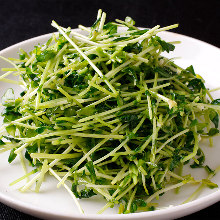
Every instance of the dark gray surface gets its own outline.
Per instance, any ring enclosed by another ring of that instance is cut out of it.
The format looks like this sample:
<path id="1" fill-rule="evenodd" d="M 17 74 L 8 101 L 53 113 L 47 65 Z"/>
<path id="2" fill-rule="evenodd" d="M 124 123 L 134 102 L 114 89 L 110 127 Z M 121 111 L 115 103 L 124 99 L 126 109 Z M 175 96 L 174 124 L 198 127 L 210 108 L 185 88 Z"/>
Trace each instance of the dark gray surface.
<path id="1" fill-rule="evenodd" d="M 79 23 L 88 26 L 92 25 L 96 17 L 97 9 L 102 8 L 107 14 L 107 20 L 109 21 L 116 18 L 123 19 L 128 15 L 135 19 L 137 26 L 148 27 L 152 27 L 158 24 L 162 26 L 178 23 L 180 24 L 179 28 L 175 30 L 175 32 L 193 37 L 202 40 L 220 48 L 220 34 L 219 30 L 220 16 L 220 0 L 208 0 L 210 1 L 194 0 L 189 1 L 173 0 L 114 0 L 44 0 L 0 0 L 0 50 L 19 42 L 39 35 L 55 31 L 50 25 L 52 20 L 57 21 L 60 25 L 68 27 L 76 28 Z M 0 203 L 0 219 L 5 220 L 23 220 L 27 219 L 36 220 L 36 218 L 30 216 L 19 212 Z M 180 219 L 198 219 L 204 217 L 211 219 L 220 219 L 220 202 L 210 207 L 201 211 Z"/>
<path id="2" fill-rule="evenodd" d="M 174 31 L 205 41 L 214 45 L 220 47 L 219 27 L 220 15 L 220 1 L 216 0 L 196 0 L 190 1 L 186 0 L 182 1 L 176 0 L 117 0 L 119 1 L 111 0 L 34 0 L 30 1 L 26 0 L 0 0 L 0 49 L 4 48 L 26 39 L 36 36 L 54 31 L 54 28 L 50 26 L 51 21 L 53 20 L 57 21 L 60 25 L 67 26 L 74 28 L 80 23 L 89 26 L 93 23 L 96 17 L 97 10 L 100 8 L 107 12 L 107 20 L 111 20 L 117 18 L 123 19 L 128 15 L 134 18 L 136 21 L 137 26 L 150 27 L 159 24 L 162 26 L 178 23 L 180 24 L 179 28 Z"/>

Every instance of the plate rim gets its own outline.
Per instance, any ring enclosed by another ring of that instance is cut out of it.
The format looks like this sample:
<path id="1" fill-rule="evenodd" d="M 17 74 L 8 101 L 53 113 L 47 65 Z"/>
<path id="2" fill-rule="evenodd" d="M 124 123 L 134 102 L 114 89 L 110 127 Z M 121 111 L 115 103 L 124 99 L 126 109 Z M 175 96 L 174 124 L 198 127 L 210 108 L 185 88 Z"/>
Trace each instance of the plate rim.
<path id="1" fill-rule="evenodd" d="M 42 217 L 50 219 L 58 219 L 62 218 L 63 220 L 74 219 L 80 219 L 98 220 L 105 219 L 109 220 L 114 219 L 127 219 L 131 220 L 135 218 L 140 219 L 148 217 L 155 219 L 162 216 L 161 220 L 169 216 L 169 218 L 174 217 L 182 217 L 193 213 L 203 209 L 220 201 L 220 189 L 210 194 L 198 199 L 189 202 L 184 204 L 174 205 L 176 206 L 170 206 L 166 208 L 149 212 L 145 212 L 126 214 L 84 214 L 74 213 L 74 216 L 52 213 L 54 212 L 50 210 L 46 212 L 43 208 L 38 208 L 34 205 L 26 203 L 28 202 L 19 201 L 19 202 L 15 199 L 5 195 L 0 191 L 0 202 L 10 207 L 28 214 L 38 217 Z"/>

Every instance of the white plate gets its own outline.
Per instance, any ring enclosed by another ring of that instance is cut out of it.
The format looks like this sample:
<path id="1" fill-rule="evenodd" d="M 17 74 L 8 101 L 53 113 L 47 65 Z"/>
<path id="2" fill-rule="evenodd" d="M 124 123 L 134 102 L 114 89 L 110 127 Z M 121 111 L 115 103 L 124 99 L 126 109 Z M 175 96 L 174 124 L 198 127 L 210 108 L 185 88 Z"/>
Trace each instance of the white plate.
<path id="1" fill-rule="evenodd" d="M 17 189 L 22 185 L 16 185 L 10 188 L 9 184 L 16 179 L 24 175 L 18 160 L 9 165 L 7 161 L 8 153 L 0 154 L 0 201 L 5 204 L 21 211 L 41 218 L 54 219 L 140 219 L 166 219 L 177 218 L 200 210 L 220 200 L 220 189 L 205 189 L 197 199 L 187 204 L 179 205 L 199 186 L 184 186 L 178 195 L 173 192 L 168 192 L 160 198 L 159 205 L 162 209 L 154 211 L 124 215 L 117 214 L 117 208 L 109 209 L 100 216 L 95 213 L 106 204 L 100 197 L 93 197 L 90 199 L 79 200 L 85 212 L 85 215 L 80 215 L 73 201 L 64 188 L 56 188 L 57 181 L 51 177 L 47 177 L 46 182 L 42 185 L 41 192 L 37 194 L 33 192 L 21 193 Z M 167 41 L 182 41 L 182 43 L 176 46 L 176 51 L 166 55 L 169 57 L 182 57 L 175 62 L 183 67 L 193 64 L 196 72 L 205 78 L 206 84 L 209 88 L 215 88 L 220 86 L 220 72 L 219 67 L 220 53 L 220 49 L 208 44 L 192 38 L 177 34 L 168 32 L 164 32 L 159 35 Z M 11 57 L 16 57 L 19 47 L 27 51 L 32 50 L 34 45 L 46 42 L 50 34 L 37 37 L 20 43 L 10 47 L 0 52 L 0 56 Z M 207 143 L 203 143 L 203 147 L 206 157 L 206 163 L 213 169 L 220 165 L 219 157 L 220 153 L 220 137 L 216 137 L 214 143 L 215 147 L 209 147 Z M 196 179 L 206 178 L 208 174 L 202 169 L 193 169 L 186 168 L 185 173 L 191 172 Z M 2 96 L 5 90 L 12 87 L 15 89 L 17 94 L 21 91 L 19 87 L 0 82 L 0 96 Z M 220 172 L 213 177 L 212 181 L 220 185 Z M 0 68 L 8 66 L 8 64 L 0 59 Z M 220 97 L 220 92 L 216 92 L 213 97 L 217 98 Z"/>

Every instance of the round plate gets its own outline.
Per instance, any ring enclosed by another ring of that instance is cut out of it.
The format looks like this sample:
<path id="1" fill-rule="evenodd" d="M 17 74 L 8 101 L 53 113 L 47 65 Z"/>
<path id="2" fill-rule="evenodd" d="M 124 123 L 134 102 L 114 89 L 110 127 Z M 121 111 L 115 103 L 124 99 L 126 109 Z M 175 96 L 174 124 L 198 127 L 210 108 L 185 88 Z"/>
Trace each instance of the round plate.
<path id="1" fill-rule="evenodd" d="M 206 207 L 220 200 L 220 190 L 205 188 L 195 200 L 186 204 L 180 204 L 191 195 L 198 186 L 192 185 L 187 185 L 182 187 L 179 194 L 172 192 L 168 192 L 160 197 L 159 201 L 153 201 L 159 203 L 159 210 L 148 212 L 137 213 L 124 215 L 117 214 L 117 207 L 108 209 L 101 216 L 95 213 L 107 203 L 101 197 L 95 196 L 89 199 L 81 199 L 80 203 L 86 214 L 82 216 L 78 211 L 72 199 L 64 188 L 57 189 L 57 180 L 51 176 L 47 176 L 46 180 L 42 185 L 41 191 L 37 194 L 32 191 L 26 193 L 22 193 L 18 190 L 25 182 L 25 181 L 13 186 L 9 186 L 10 183 L 24 175 L 22 168 L 18 160 L 13 161 L 10 165 L 7 161 L 9 152 L 0 154 L 0 174 L 1 178 L 0 185 L 0 201 L 11 207 L 26 213 L 45 219 L 115 219 L 138 219 L 138 220 L 150 218 L 151 219 L 169 219 L 176 218 L 193 213 Z M 196 73 L 201 75 L 206 81 L 207 88 L 214 88 L 219 87 L 220 83 L 219 65 L 220 55 L 220 49 L 198 40 L 178 34 L 169 32 L 164 32 L 159 34 L 165 41 L 181 41 L 181 44 L 176 45 L 175 51 L 164 56 L 169 57 L 177 57 L 175 63 L 185 68 L 188 66 L 193 65 Z M 19 48 L 29 51 L 33 49 L 38 43 L 45 43 L 52 34 L 46 34 L 17 44 L 1 51 L 0 55 L 6 57 L 17 57 Z M 220 153 L 220 135 L 214 139 L 214 147 L 210 147 L 207 142 L 200 143 L 206 155 L 206 163 L 213 169 L 220 165 L 219 157 Z M 184 171 L 185 174 L 190 173 L 197 179 L 207 178 L 207 173 L 202 169 L 193 169 L 186 167 Z M 0 81 L 0 98 L 7 88 L 13 88 L 17 95 L 22 91 L 21 87 Z M 220 172 L 213 177 L 212 181 L 220 185 Z M 0 67 L 8 67 L 11 65 L 0 59 Z M 213 93 L 214 98 L 220 97 L 220 92 Z"/>

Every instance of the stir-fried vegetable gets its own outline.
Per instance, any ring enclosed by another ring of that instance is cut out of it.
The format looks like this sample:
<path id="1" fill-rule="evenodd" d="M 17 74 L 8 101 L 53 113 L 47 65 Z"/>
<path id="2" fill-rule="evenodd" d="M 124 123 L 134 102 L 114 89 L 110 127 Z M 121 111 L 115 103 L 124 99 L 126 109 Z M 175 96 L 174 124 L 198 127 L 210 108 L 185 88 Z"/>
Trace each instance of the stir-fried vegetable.
<path id="1" fill-rule="evenodd" d="M 6 77 L 13 73 L 19 76 L 19 83 L 24 90 L 17 99 L 12 88 L 7 90 L 2 99 L 4 123 L 1 129 L 0 152 L 10 151 L 9 164 L 19 155 L 26 174 L 12 184 L 27 178 L 31 179 L 20 189 L 23 193 L 35 184 L 38 192 L 46 174 L 50 173 L 59 181 L 58 186 L 64 186 L 72 196 L 81 212 L 83 212 L 76 198 L 87 198 L 97 194 L 101 195 L 107 200 L 107 204 L 100 212 L 119 203 L 119 213 L 130 213 L 139 210 L 155 210 L 155 204 L 150 202 L 169 190 L 174 189 L 189 183 L 202 183 L 202 186 L 218 187 L 209 180 L 217 172 L 204 164 L 205 156 L 199 145 L 201 138 L 209 138 L 212 145 L 212 137 L 218 134 L 220 99 L 214 100 L 204 85 L 204 81 L 200 76 L 196 75 L 192 66 L 184 69 L 178 66 L 170 59 L 165 57 L 160 53 L 174 51 L 176 42 L 166 42 L 156 35 L 157 33 L 177 27 L 177 24 L 162 28 L 158 25 L 151 29 L 140 29 L 134 26 L 135 22 L 128 16 L 125 21 L 117 20 L 113 22 L 105 23 L 106 14 L 99 10 L 96 22 L 89 29 L 81 25 L 78 27 L 89 33 L 85 36 L 69 28 L 63 28 L 53 21 L 52 25 L 58 30 L 60 34 L 53 34 L 46 44 L 36 46 L 29 54 L 21 50 L 19 59 L 11 59 L 3 58 L 13 64 L 13 68 L 3 68 L 6 72 L 0 79 L 7 81 Z M 183 176 L 181 172 L 183 165 L 192 160 L 192 168 L 203 167 L 208 171 L 209 177 L 205 180 L 194 180 L 191 175 Z M 30 172 L 25 168 L 24 156 L 35 169 Z M 118 31 L 118 27 L 123 27 L 123 31 Z"/>

